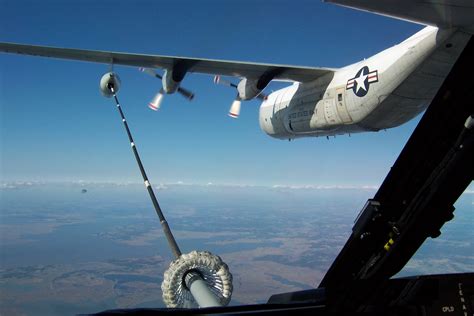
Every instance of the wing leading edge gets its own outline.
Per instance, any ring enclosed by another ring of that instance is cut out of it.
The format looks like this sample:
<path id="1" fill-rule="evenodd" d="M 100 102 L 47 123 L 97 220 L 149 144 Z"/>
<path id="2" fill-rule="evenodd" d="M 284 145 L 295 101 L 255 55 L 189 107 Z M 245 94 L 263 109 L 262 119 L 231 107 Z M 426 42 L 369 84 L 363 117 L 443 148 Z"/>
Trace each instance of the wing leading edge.
<path id="1" fill-rule="evenodd" d="M 196 73 L 213 74 L 251 78 L 259 78 L 263 75 L 271 73 L 273 78 L 277 80 L 285 80 L 303 82 L 308 82 L 316 79 L 326 74 L 334 72 L 336 69 L 326 68 L 305 67 L 295 66 L 246 62 L 169 56 L 140 54 L 117 52 L 90 50 L 63 48 L 18 44 L 14 43 L 0 43 L 0 52 L 30 55 L 55 58 L 110 64 L 117 64 L 129 66 L 155 68 L 172 69 L 178 65 L 187 72 Z"/>
<path id="2" fill-rule="evenodd" d="M 416 1 L 410 0 L 323 0 L 329 2 L 339 5 L 352 8 L 400 19 L 428 25 L 436 26 L 440 28 L 459 28 L 468 33 L 474 34 L 474 2 L 471 0 L 445 0 L 441 1 L 433 0 L 420 0 Z"/>

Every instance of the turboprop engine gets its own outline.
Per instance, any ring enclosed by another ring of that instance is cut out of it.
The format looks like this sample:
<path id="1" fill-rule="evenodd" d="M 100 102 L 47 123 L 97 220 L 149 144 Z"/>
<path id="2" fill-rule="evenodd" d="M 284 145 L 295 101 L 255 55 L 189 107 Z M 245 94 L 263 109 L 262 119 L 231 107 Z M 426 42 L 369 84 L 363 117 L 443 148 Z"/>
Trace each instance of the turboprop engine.
<path id="1" fill-rule="evenodd" d="M 258 85 L 258 80 L 244 78 L 239 82 L 237 86 L 238 96 L 241 100 L 248 100 L 252 99 L 258 95 L 259 95 L 262 90 L 265 87 L 259 88 Z"/>
<path id="2" fill-rule="evenodd" d="M 262 78 L 258 79 L 253 79 L 243 78 L 237 85 L 226 80 L 222 80 L 220 76 L 215 76 L 213 81 L 217 84 L 220 84 L 235 88 L 237 89 L 237 93 L 236 97 L 232 103 L 228 115 L 233 118 L 238 118 L 240 113 L 241 101 L 250 100 L 257 97 L 263 100 L 267 97 L 261 93 L 262 91 L 268 84 L 271 79 Z"/>
<path id="3" fill-rule="evenodd" d="M 139 70 L 146 73 L 161 80 L 162 82 L 162 87 L 149 104 L 149 108 L 156 111 L 160 108 L 162 102 L 165 94 L 171 94 L 177 92 L 190 101 L 194 98 L 194 93 L 186 89 L 181 87 L 180 84 L 184 77 L 186 73 L 184 70 L 165 70 L 163 76 L 157 73 L 154 69 L 141 67 Z"/>

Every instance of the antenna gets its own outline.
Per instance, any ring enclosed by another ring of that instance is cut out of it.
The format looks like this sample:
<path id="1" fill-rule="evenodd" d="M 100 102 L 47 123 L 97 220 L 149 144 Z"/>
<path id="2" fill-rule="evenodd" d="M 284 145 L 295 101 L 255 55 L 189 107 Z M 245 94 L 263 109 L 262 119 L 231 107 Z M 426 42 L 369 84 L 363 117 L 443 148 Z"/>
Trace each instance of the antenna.
<path id="1" fill-rule="evenodd" d="M 117 92 L 120 86 L 120 81 L 117 75 L 112 72 L 108 72 L 102 77 L 100 83 L 100 87 L 104 96 L 108 97 L 113 96 L 114 100 L 130 142 L 131 147 L 153 205 L 158 216 L 164 233 L 173 254 L 176 258 L 165 273 L 163 282 L 161 286 L 163 294 L 163 300 L 168 307 L 175 307 L 182 308 L 224 306 L 230 302 L 233 288 L 232 283 L 232 277 L 227 265 L 223 262 L 221 258 L 208 252 L 204 251 L 199 252 L 195 251 L 183 255 L 177 243 L 165 218 L 146 173 L 126 119 L 117 96 Z"/>

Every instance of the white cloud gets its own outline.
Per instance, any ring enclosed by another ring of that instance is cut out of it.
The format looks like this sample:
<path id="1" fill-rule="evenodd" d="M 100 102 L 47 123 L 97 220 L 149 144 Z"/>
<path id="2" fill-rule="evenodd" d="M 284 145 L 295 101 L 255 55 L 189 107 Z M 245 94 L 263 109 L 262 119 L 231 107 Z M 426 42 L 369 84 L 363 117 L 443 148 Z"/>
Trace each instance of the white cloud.
<path id="1" fill-rule="evenodd" d="M 355 189 L 372 190 L 376 190 L 380 187 L 372 185 L 358 185 L 360 186 L 352 185 L 284 185 L 279 184 L 271 186 L 274 189 L 280 189 L 301 190 L 323 190 L 344 189 Z"/>
<path id="2" fill-rule="evenodd" d="M 166 184 L 161 183 L 153 188 L 157 189 L 155 190 L 165 190 L 169 188 Z"/>
<path id="3" fill-rule="evenodd" d="M 339 189 L 355 189 L 374 190 L 378 189 L 378 186 L 372 185 L 315 185 L 311 184 L 303 185 L 290 185 L 286 184 L 264 185 L 247 184 L 223 183 L 218 183 L 211 181 L 203 183 L 195 183 L 178 181 L 176 182 L 163 182 L 153 186 L 156 190 L 164 190 L 173 187 L 193 187 L 240 188 L 257 188 L 284 189 L 299 190 L 303 189 L 310 190 Z M 81 186 L 79 187 L 96 186 L 104 187 L 113 186 L 133 186 L 142 185 L 142 182 L 120 181 L 94 181 L 76 180 L 74 181 L 22 181 L 0 182 L 0 189 L 12 189 L 42 185 L 55 185 L 59 184 L 64 185 Z M 465 193 L 469 194 L 474 193 L 474 190 L 466 190 Z"/>

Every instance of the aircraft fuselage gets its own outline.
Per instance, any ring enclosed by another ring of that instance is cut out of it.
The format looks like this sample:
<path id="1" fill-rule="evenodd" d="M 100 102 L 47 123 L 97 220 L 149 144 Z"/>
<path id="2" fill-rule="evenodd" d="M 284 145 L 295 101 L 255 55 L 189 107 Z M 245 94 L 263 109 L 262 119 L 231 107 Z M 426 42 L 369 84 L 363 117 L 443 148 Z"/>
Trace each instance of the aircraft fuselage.
<path id="1" fill-rule="evenodd" d="M 428 106 L 463 49 L 470 36 L 455 30 L 443 30 L 428 26 L 401 43 L 383 51 L 367 59 L 340 69 L 308 83 L 297 83 L 274 92 L 261 104 L 259 118 L 261 129 L 272 137 L 283 139 L 291 139 L 308 136 L 323 136 L 381 130 L 398 126 L 413 118 Z"/>

